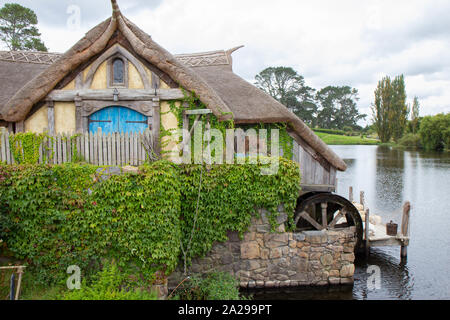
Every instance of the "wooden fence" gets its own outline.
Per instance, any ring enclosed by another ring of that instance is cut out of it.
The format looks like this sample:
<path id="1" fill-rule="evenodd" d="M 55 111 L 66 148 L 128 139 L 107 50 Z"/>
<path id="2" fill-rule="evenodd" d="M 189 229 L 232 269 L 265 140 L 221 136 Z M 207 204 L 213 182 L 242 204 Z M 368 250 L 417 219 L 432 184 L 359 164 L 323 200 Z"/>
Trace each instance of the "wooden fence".
<path id="1" fill-rule="evenodd" d="M 116 133 L 104 134 L 100 132 L 71 135 L 60 134 L 52 136 L 44 137 L 39 149 L 39 163 L 43 163 L 58 164 L 70 162 L 81 161 L 100 166 L 109 165 L 119 165 L 117 166 L 129 165 L 138 166 L 147 160 L 147 152 L 144 144 L 146 145 L 153 140 L 150 131 L 142 133 Z M 13 134 L 3 131 L 0 134 L 0 161 L 9 164 L 16 163 L 15 158 L 10 145 L 10 136 Z M 23 150 L 22 146 L 16 144 L 19 150 Z"/>

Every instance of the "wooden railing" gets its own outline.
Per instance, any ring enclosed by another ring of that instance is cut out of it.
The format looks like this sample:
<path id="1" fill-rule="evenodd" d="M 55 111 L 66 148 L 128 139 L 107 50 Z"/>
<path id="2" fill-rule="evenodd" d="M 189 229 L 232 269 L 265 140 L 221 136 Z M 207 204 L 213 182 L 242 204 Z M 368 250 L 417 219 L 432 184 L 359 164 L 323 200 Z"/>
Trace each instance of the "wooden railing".
<path id="1" fill-rule="evenodd" d="M 73 135 L 61 134 L 51 136 L 45 135 L 39 148 L 39 163 L 59 164 L 70 162 L 81 161 L 96 165 L 131 165 L 136 166 L 145 162 L 148 158 L 148 146 L 150 142 L 153 146 L 153 139 L 149 130 L 142 133 L 116 133 L 104 134 L 100 132 Z M 10 138 L 11 134 L 4 129 L 0 134 L 0 161 L 9 164 L 13 164 L 21 161 L 21 153 L 13 152 L 11 148 Z M 11 147 L 22 151 L 24 146 L 20 146 L 20 141 Z"/>

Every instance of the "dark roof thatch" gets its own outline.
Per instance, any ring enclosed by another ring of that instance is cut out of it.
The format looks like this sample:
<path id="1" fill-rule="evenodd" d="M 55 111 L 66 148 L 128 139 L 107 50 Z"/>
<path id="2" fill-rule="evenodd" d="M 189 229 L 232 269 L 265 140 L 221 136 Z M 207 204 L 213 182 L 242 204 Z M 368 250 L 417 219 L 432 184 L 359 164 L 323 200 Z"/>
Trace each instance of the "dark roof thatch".
<path id="1" fill-rule="evenodd" d="M 116 30 L 120 30 L 129 42 L 137 54 L 166 73 L 188 91 L 194 91 L 219 119 L 224 120 L 230 119 L 231 114 L 236 124 L 255 123 L 288 123 L 298 136 L 337 169 L 346 171 L 346 164 L 301 120 L 283 105 L 264 92 L 235 74 L 232 69 L 232 60 L 231 53 L 237 49 L 191 54 L 172 55 L 152 40 L 152 38 L 127 19 L 122 16 L 114 0 L 113 1 L 113 17 L 103 22 L 87 33 L 85 37 L 63 55 L 31 52 L 0 52 L 0 114 L 6 121 L 23 121 L 35 103 L 40 101 L 72 70 L 102 51 Z"/>
<path id="2" fill-rule="evenodd" d="M 44 70 L 48 68 L 48 64 L 35 63 L 10 61 L 1 59 L 2 52 L 0 52 L 0 112 L 2 109 L 14 94 L 18 92 L 28 81 Z"/>

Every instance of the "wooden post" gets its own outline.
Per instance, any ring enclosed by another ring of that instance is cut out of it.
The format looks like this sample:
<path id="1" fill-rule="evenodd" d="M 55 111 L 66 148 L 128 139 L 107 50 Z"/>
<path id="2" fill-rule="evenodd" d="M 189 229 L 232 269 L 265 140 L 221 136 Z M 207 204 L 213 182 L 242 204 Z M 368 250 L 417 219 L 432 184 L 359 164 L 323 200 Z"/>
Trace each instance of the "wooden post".
<path id="1" fill-rule="evenodd" d="M 191 162 L 191 137 L 189 131 L 189 115 L 186 114 L 186 110 L 184 110 L 183 113 L 183 142 L 181 152 L 182 150 L 183 156 L 183 163 L 186 164 L 190 164 Z"/>
<path id="2" fill-rule="evenodd" d="M 49 100 L 47 103 L 48 107 L 48 113 L 47 111 L 48 121 L 48 130 L 50 135 L 54 135 L 55 133 L 55 115 L 54 102 L 53 100 Z"/>
<path id="3" fill-rule="evenodd" d="M 17 272 L 18 274 L 18 278 L 17 287 L 15 295 L 15 300 L 19 300 L 20 291 L 21 287 L 22 276 L 23 272 L 23 267 L 19 267 Z"/>
<path id="4" fill-rule="evenodd" d="M 326 203 L 321 203 L 322 215 L 322 225 L 326 230 L 328 227 L 327 214 L 327 210 L 328 204 Z"/>
<path id="5" fill-rule="evenodd" d="M 360 193 L 360 204 L 363 205 L 364 209 L 365 207 L 365 193 L 366 192 L 362 191 Z"/>
<path id="6" fill-rule="evenodd" d="M 353 203 L 353 198 L 354 200 L 353 195 L 353 188 L 351 185 L 349 188 L 349 201 Z"/>
<path id="7" fill-rule="evenodd" d="M 206 127 L 205 125 L 206 137 L 207 142 L 206 149 L 206 155 L 205 160 L 206 164 L 211 165 L 212 163 L 211 149 L 210 146 L 212 137 L 211 136 L 211 131 L 210 114 L 206 115 Z"/>
<path id="8" fill-rule="evenodd" d="M 403 213 L 401 231 L 403 237 L 408 237 L 409 235 L 410 214 L 411 206 L 410 202 L 406 202 L 404 205 L 403 209 Z M 407 258 L 407 246 L 403 245 L 401 247 L 401 258 Z"/>
<path id="9" fill-rule="evenodd" d="M 24 121 L 18 121 L 20 122 L 16 122 L 16 133 L 20 133 L 25 131 Z"/>
<path id="10" fill-rule="evenodd" d="M 10 300 L 14 300 L 15 298 L 14 294 L 15 290 L 15 276 L 14 272 L 13 272 L 10 279 L 10 291 L 9 298 Z"/>
<path id="11" fill-rule="evenodd" d="M 366 256 L 368 259 L 370 252 L 370 245 L 369 241 L 370 237 L 370 220 L 369 215 L 370 213 L 368 207 L 365 211 L 365 248 Z"/>
<path id="12" fill-rule="evenodd" d="M 76 133 L 83 133 L 84 129 L 82 112 L 83 102 L 82 98 L 81 98 L 77 95 L 75 99 L 75 103 L 76 111 L 75 115 L 76 121 Z"/>
<path id="13" fill-rule="evenodd" d="M 160 98 L 156 97 L 152 99 L 153 105 L 153 129 L 154 145 L 154 149 L 155 153 L 159 156 L 161 156 L 161 146 L 160 139 L 161 117 L 161 113 Z"/>

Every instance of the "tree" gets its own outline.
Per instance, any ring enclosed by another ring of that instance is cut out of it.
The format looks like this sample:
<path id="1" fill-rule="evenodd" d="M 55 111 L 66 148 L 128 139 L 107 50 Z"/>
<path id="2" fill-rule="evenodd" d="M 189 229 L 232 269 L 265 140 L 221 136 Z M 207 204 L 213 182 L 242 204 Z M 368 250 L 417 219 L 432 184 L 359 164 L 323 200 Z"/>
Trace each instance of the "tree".
<path id="1" fill-rule="evenodd" d="M 317 125 L 322 128 L 329 129 L 342 129 L 345 127 L 350 127 L 354 129 L 359 128 L 357 122 L 367 116 L 364 114 L 360 114 L 357 106 L 357 102 L 359 99 L 358 94 L 358 90 L 349 86 L 329 86 L 322 89 L 317 93 L 316 98 L 319 105 L 319 110 L 317 118 Z"/>
<path id="2" fill-rule="evenodd" d="M 418 129 L 419 120 L 420 114 L 420 106 L 419 101 L 417 96 L 415 96 L 414 99 L 412 107 L 411 123 L 412 133 L 417 133 Z"/>
<path id="3" fill-rule="evenodd" d="M 383 143 L 389 142 L 392 136 L 391 128 L 390 123 L 390 117 L 392 101 L 392 85 L 390 77 L 384 77 L 378 84 L 377 88 L 375 91 L 375 100 L 372 106 L 373 118 L 374 125 L 378 135 L 380 139 Z"/>
<path id="4" fill-rule="evenodd" d="M 261 72 L 255 77 L 257 86 L 287 107 L 307 123 L 311 125 L 313 124 L 317 110 L 317 107 L 314 100 L 314 96 L 315 90 L 305 85 L 304 77 L 298 74 L 294 69 L 287 67 L 269 67 Z"/>
<path id="5" fill-rule="evenodd" d="M 398 142 L 403 135 L 407 126 L 408 117 L 409 113 L 408 106 L 406 102 L 406 91 L 405 87 L 404 76 L 400 75 L 395 78 L 392 82 L 392 102 L 390 116 L 390 120 L 389 118 L 391 128 L 392 136 L 395 142 Z"/>
<path id="6" fill-rule="evenodd" d="M 37 17 L 33 10 L 14 3 L 7 3 L 4 7 L 0 9 L 0 40 L 4 42 L 11 51 L 28 50 L 46 51 L 48 50 L 40 38 L 40 34 L 36 26 L 38 22 Z"/>
<path id="7" fill-rule="evenodd" d="M 428 116 L 423 118 L 420 125 L 419 135 L 420 135 L 422 143 L 425 149 L 430 150 L 450 149 L 450 113 L 445 114 L 440 114 L 433 116 Z"/>
<path id="8" fill-rule="evenodd" d="M 404 75 L 395 77 L 393 82 L 389 76 L 384 77 L 378 84 L 375 94 L 375 101 L 372 106 L 373 118 L 374 124 L 380 139 L 384 143 L 389 142 L 393 138 L 397 142 L 403 135 L 407 126 L 407 121 L 409 113 L 409 109 L 406 103 L 406 92 L 404 80 Z"/>

